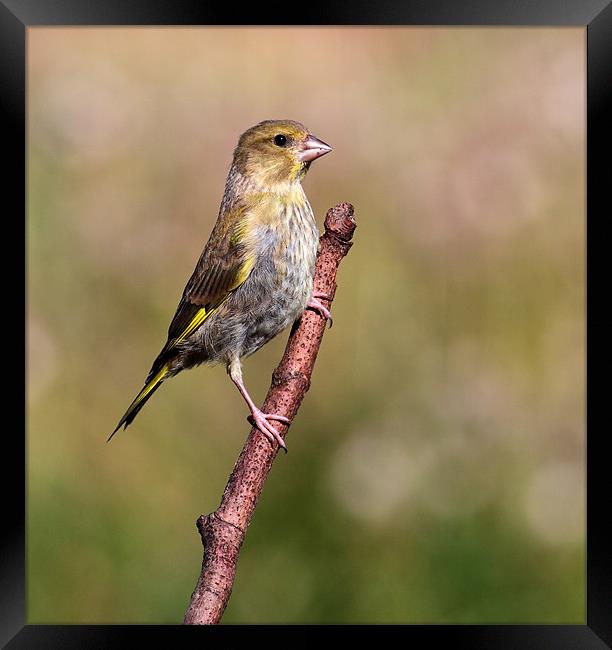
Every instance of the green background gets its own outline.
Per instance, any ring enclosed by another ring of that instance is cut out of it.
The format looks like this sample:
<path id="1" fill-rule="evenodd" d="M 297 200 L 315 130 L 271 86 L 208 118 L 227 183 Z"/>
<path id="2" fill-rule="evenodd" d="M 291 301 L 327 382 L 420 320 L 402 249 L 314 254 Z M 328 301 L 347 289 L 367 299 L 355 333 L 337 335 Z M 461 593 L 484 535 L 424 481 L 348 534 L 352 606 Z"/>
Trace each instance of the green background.
<path id="1" fill-rule="evenodd" d="M 314 164 L 303 184 L 321 225 L 327 209 L 343 199 L 356 205 L 355 245 L 340 267 L 333 326 L 324 338 L 309 392 L 288 437 L 289 454 L 277 457 L 245 542 L 225 622 L 578 623 L 585 621 L 584 472 L 584 211 L 585 33 L 583 29 L 268 28 L 142 29 L 30 28 L 28 32 L 28 454 L 27 517 L 28 623 L 180 623 L 199 573 L 202 551 L 195 518 L 215 509 L 246 434 L 246 407 L 222 367 L 193 369 L 165 383 L 128 430 L 104 442 L 142 383 L 165 338 L 176 304 L 214 223 L 233 149 L 241 132 L 264 118 L 297 118 L 335 150 Z M 288 337 L 285 332 L 245 363 L 245 381 L 260 404 Z"/>

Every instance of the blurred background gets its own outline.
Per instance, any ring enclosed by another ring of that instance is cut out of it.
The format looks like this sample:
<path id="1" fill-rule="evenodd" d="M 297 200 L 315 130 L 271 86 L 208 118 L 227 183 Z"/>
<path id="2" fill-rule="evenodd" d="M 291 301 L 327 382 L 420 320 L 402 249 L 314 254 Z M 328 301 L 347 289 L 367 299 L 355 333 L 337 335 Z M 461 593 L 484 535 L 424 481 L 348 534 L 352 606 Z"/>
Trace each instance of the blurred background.
<path id="1" fill-rule="evenodd" d="M 180 623 L 200 571 L 202 548 L 194 520 L 215 509 L 248 431 L 245 405 L 222 367 L 199 367 L 166 382 L 132 425 L 106 445 L 106 439 L 138 390 L 163 343 L 180 296 L 216 218 L 231 154 L 241 132 L 264 118 L 296 118 L 335 149 L 313 165 L 303 184 L 322 228 L 325 211 L 343 199 L 356 205 L 355 245 L 340 267 L 333 326 L 325 335 L 310 389 L 288 437 L 289 454 L 277 457 L 248 533 L 224 622 L 581 623 L 585 621 L 584 355 L 585 203 L 585 29 L 308 28 L 96 29 L 32 28 L 28 29 L 28 431 L 28 623 Z M 260 404 L 288 338 L 286 332 L 245 362 L 245 380 Z"/>

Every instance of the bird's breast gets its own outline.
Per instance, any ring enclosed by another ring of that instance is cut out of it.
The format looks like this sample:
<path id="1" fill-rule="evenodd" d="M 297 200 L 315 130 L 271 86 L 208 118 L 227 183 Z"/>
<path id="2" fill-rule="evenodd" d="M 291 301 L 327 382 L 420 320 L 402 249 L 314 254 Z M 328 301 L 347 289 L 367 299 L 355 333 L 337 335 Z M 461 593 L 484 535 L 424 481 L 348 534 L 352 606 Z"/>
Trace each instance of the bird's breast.
<path id="1" fill-rule="evenodd" d="M 312 210 L 305 196 L 302 202 L 288 202 L 278 207 L 278 218 L 261 227 L 260 245 L 252 278 L 254 284 L 260 282 L 264 283 L 269 291 L 270 302 L 280 302 L 283 306 L 296 301 L 295 309 L 303 309 L 312 292 L 312 282 L 318 247 L 319 236 Z"/>
<path id="2" fill-rule="evenodd" d="M 319 236 L 314 216 L 309 203 L 305 198 L 300 202 L 286 202 L 279 204 L 277 218 L 260 226 L 255 264 L 248 279 L 241 288 L 242 297 L 248 306 L 249 321 L 245 338 L 243 354 L 250 354 L 296 320 L 302 313 L 312 294 L 314 272 L 318 248 Z"/>

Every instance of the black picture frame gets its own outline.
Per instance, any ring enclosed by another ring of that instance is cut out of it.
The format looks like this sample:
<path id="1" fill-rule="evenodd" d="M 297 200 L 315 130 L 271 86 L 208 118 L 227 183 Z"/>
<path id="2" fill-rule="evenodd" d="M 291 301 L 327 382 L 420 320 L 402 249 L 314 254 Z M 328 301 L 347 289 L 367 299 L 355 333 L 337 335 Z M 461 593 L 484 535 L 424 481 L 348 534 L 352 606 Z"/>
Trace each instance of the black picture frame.
<path id="1" fill-rule="evenodd" d="M 138 647 L 152 641 L 173 646 L 196 642 L 200 634 L 233 635 L 238 631 L 270 635 L 268 626 L 223 626 L 215 628 L 190 628 L 182 626 L 149 626 L 25 625 L 25 477 L 25 381 L 19 386 L 19 368 L 24 368 L 25 335 L 27 262 L 24 252 L 23 284 L 14 281 L 14 257 L 8 254 L 18 241 L 25 252 L 26 37 L 27 27 L 51 25 L 201 25 L 238 24 L 269 25 L 381 25 L 584 26 L 587 32 L 587 276 L 591 282 L 604 275 L 598 264 L 603 257 L 597 250 L 606 240 L 593 234 L 605 224 L 604 195 L 610 171 L 611 130 L 612 110 L 612 0 L 494 0 L 461 0 L 399 1 L 335 3 L 311 2 L 293 6 L 244 4 L 234 16 L 228 7 L 195 0 L 0 0 L 0 89 L 3 111 L 4 194 L 8 199 L 3 221 L 5 252 L 4 289 L 11 287 L 16 295 L 5 296 L 4 323 L 23 313 L 23 337 L 14 339 L 20 324 L 10 323 L 12 341 L 4 350 L 19 357 L 14 363 L 5 358 L 4 427 L 2 535 L 0 561 L 0 640 L 8 648 L 102 648 L 129 645 Z M 605 522 L 610 518 L 610 483 L 606 466 L 607 432 L 594 427 L 598 385 L 590 380 L 587 419 L 591 424 L 587 441 L 587 620 L 585 625 L 427 625 L 377 626 L 373 633 L 398 633 L 405 641 L 473 648 L 514 648 L 597 649 L 612 646 L 612 537 Z M 282 633 L 297 631 L 305 640 L 332 630 L 337 626 L 291 626 Z M 595 349 L 596 325 L 607 320 L 594 320 L 591 309 L 587 332 L 591 350 Z M 24 413 L 24 436 L 11 425 L 13 414 Z M 596 361 L 590 358 L 586 377 L 594 377 Z M 597 294 L 588 291 L 587 308 L 592 308 Z M 360 626 L 360 634 L 369 634 L 369 626 Z"/>

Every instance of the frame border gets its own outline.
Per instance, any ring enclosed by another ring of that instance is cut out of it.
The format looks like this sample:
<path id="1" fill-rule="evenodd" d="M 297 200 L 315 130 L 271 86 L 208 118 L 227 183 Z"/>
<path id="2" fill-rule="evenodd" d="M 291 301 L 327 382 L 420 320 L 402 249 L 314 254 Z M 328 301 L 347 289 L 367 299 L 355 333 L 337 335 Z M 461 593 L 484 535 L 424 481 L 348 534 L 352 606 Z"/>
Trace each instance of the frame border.
<path id="1" fill-rule="evenodd" d="M 328 6 L 319 0 L 312 0 L 289 17 L 287 5 L 242 5 L 240 15 L 246 25 L 327 25 L 536 26 L 585 26 L 587 38 L 587 243 L 594 246 L 593 226 L 597 212 L 602 221 L 610 212 L 603 213 L 604 191 L 609 180 L 612 123 L 612 0 L 540 0 L 529 3 L 512 0 L 454 0 L 431 0 L 427 4 L 414 0 L 399 3 L 385 0 L 371 6 L 362 1 Z M 24 214 L 24 223 L 18 234 L 24 250 L 24 287 L 10 303 L 12 313 L 19 304 L 24 315 L 22 346 L 26 350 L 26 303 L 27 281 L 25 220 L 26 212 L 26 46 L 27 26 L 158 26 L 202 26 L 231 24 L 234 17 L 228 6 L 211 6 L 200 0 L 79 0 L 0 0 L 0 94 L 4 109 L 3 132 L 11 156 L 3 174 L 12 214 Z M 387 626 L 410 642 L 443 643 L 472 648 L 576 649 L 600 649 L 612 646 L 612 535 L 603 523 L 609 518 L 610 483 L 605 465 L 606 451 L 604 436 L 593 433 L 587 438 L 587 620 L 585 625 L 444 625 L 358 626 L 366 634 L 372 626 L 377 637 Z M 173 625 L 29 625 L 25 619 L 25 500 L 5 499 L 0 561 L 0 642 L 8 648 L 70 648 L 142 645 L 147 637 L 159 642 L 191 644 L 201 636 L 191 628 L 179 626 L 179 638 Z M 4 496 L 26 491 L 26 438 L 25 365 L 21 360 L 11 367 L 24 368 L 24 394 L 16 398 L 24 415 L 24 437 L 7 437 L 12 472 L 1 472 Z M 260 626 L 267 633 L 270 625 L 206 628 L 213 635 L 240 629 L 250 634 Z M 587 279 L 599 276 L 596 260 L 603 257 L 587 255 Z M 305 638 L 311 638 L 319 626 L 289 626 Z M 593 422 L 593 399 L 587 401 L 587 413 Z M 345 630 L 347 626 L 325 625 L 325 630 Z M 586 328 L 591 336 L 595 326 Z"/>

